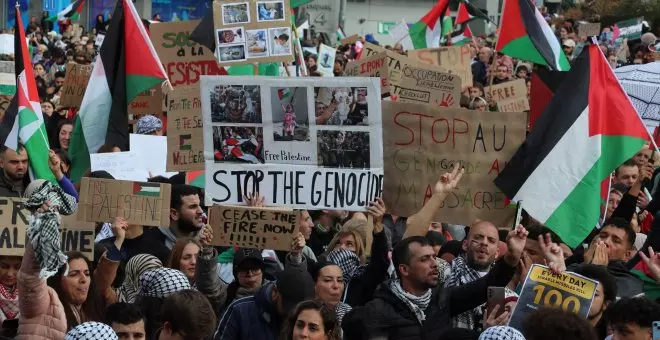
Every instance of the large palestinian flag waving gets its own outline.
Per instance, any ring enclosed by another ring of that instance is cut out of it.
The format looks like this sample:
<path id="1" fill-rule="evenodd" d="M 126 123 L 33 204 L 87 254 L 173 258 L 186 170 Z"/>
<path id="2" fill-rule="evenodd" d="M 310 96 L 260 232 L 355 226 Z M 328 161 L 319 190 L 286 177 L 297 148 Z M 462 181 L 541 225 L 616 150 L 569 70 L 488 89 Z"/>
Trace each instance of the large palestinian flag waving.
<path id="1" fill-rule="evenodd" d="M 57 183 L 55 178 L 49 167 L 49 145 L 34 75 L 19 7 L 15 7 L 15 34 L 14 39 L 16 86 L 16 93 L 10 105 L 3 118 L 0 136 L 4 145 L 13 150 L 18 150 L 19 142 L 23 144 L 28 155 L 30 163 L 31 178 L 44 179 Z"/>
<path id="2" fill-rule="evenodd" d="M 98 57 L 93 67 L 92 73 L 75 123 L 71 141 L 70 154 L 73 166 L 71 173 L 72 180 L 78 182 L 82 176 L 90 167 L 90 153 L 95 153 L 105 144 L 118 147 L 124 151 L 129 150 L 129 130 L 127 110 L 128 105 L 137 95 L 162 83 L 167 77 L 143 24 L 131 0 L 118 0 L 114 13 Z"/>
<path id="3" fill-rule="evenodd" d="M 556 91 L 563 82 L 569 72 L 551 71 L 542 67 L 540 67 L 532 73 L 531 80 L 530 103 L 529 123 L 530 129 L 533 129 L 536 122 L 543 112 L 554 96 Z"/>
<path id="4" fill-rule="evenodd" d="M 494 182 L 512 201 L 522 201 L 523 207 L 530 215 L 556 232 L 568 246 L 575 247 L 586 237 L 597 224 L 600 210 L 600 184 L 616 167 L 630 158 L 641 149 L 648 137 L 648 132 L 597 45 L 591 45 L 579 56 L 567 77 L 525 141 Z"/>
<path id="5" fill-rule="evenodd" d="M 451 32 L 452 28 L 451 18 L 449 10 L 449 0 L 439 0 L 437 4 L 423 17 L 416 23 L 410 27 L 409 34 L 415 49 L 421 49 L 439 47 L 441 39 Z"/>
<path id="6" fill-rule="evenodd" d="M 85 1 L 86 0 L 76 0 L 70 4 L 60 12 L 53 16 L 48 18 L 48 20 L 53 21 L 63 21 L 67 19 L 78 20 L 79 16 L 82 11 Z"/>
<path id="7" fill-rule="evenodd" d="M 570 69 L 569 62 L 561 48 L 560 43 L 547 23 L 532 1 L 528 0 L 505 0 L 504 7 L 502 12 L 500 32 L 495 49 L 501 53 L 509 56 L 547 66 L 553 70 L 566 71 Z"/>

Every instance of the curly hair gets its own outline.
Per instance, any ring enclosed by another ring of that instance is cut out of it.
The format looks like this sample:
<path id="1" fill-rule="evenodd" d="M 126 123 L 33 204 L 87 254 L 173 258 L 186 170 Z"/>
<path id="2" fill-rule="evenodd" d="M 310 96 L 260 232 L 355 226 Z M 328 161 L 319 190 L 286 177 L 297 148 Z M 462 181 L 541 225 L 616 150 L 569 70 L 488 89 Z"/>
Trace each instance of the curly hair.
<path id="1" fill-rule="evenodd" d="M 652 301 L 645 297 L 636 297 L 634 298 L 625 298 L 617 301 L 609 306 L 605 313 L 606 318 L 613 329 L 621 328 L 627 324 L 635 324 L 642 328 L 650 328 L 654 320 L 655 321 L 660 320 L 660 306 L 657 302 Z"/>

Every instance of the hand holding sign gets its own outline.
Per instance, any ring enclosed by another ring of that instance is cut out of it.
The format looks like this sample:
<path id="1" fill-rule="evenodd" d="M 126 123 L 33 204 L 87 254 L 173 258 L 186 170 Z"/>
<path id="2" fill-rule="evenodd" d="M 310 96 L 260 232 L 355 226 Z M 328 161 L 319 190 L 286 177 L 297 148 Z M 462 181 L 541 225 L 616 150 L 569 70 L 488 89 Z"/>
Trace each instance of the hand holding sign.
<path id="1" fill-rule="evenodd" d="M 204 225 L 204 226 L 200 232 L 199 238 L 200 244 L 201 244 L 203 248 L 211 247 L 212 246 L 213 236 L 213 231 L 212 227 L 208 224 Z"/>
<path id="2" fill-rule="evenodd" d="M 648 257 L 643 251 L 639 252 L 640 256 L 649 269 L 651 277 L 655 280 L 660 282 L 660 253 L 655 253 L 652 247 L 648 247 L 649 255 Z"/>
<path id="3" fill-rule="evenodd" d="M 550 233 L 546 233 L 545 235 L 539 235 L 538 239 L 539 245 L 545 257 L 546 265 L 552 270 L 554 274 L 559 274 L 566 270 L 565 261 L 562 249 L 556 244 L 552 242 Z"/>
<path id="4" fill-rule="evenodd" d="M 506 240 L 508 250 L 504 257 L 505 261 L 510 265 L 514 267 L 518 264 L 523 252 L 526 243 L 528 232 L 522 225 L 518 225 L 516 229 L 509 232 Z"/>
<path id="5" fill-rule="evenodd" d="M 250 193 L 244 196 L 244 200 L 246 201 L 248 206 L 253 207 L 264 207 L 265 197 L 259 195 L 258 191 L 257 193 L 251 194 L 253 193 Z"/>
<path id="6" fill-rule="evenodd" d="M 367 209 L 370 215 L 372 215 L 374 223 L 374 226 L 382 224 L 382 220 L 386 210 L 385 204 L 382 198 L 378 197 L 375 201 L 370 203 L 370 205 Z"/>
<path id="7" fill-rule="evenodd" d="M 115 241 L 114 243 L 117 249 L 121 249 L 122 246 L 125 239 L 126 233 L 127 227 L 128 229 L 128 224 L 125 218 L 121 217 L 115 217 L 113 222 L 111 226 L 112 231 L 115 236 Z"/>
<path id="8" fill-rule="evenodd" d="M 295 254 L 297 256 L 302 250 L 305 247 L 306 243 L 304 237 L 302 233 L 298 232 L 294 238 L 292 242 L 291 249 L 291 253 Z"/>

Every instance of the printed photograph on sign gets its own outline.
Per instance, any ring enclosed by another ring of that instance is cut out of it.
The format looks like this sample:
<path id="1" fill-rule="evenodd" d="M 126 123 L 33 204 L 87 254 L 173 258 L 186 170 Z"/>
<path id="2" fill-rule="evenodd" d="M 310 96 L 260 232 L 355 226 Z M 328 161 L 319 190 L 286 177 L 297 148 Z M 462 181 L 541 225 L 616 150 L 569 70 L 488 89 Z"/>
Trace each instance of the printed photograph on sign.
<path id="1" fill-rule="evenodd" d="M 214 156 L 215 162 L 222 162 L 263 163 L 263 129 L 260 127 L 228 126 L 213 126 L 213 136 Z"/>
<path id="2" fill-rule="evenodd" d="M 369 132 L 338 131 L 332 130 L 317 131 L 318 151 L 318 165 L 326 167 L 359 169 L 370 167 L 370 145 Z"/>
<path id="3" fill-rule="evenodd" d="M 287 27 L 281 28 L 273 28 L 269 29 L 270 49 L 270 54 L 274 56 L 285 55 L 289 55 L 292 53 L 291 44 L 291 29 Z"/>
<path id="4" fill-rule="evenodd" d="M 236 27 L 232 28 L 221 29 L 217 30 L 218 45 L 221 46 L 229 44 L 245 43 L 245 32 L 243 27 Z"/>
<path id="5" fill-rule="evenodd" d="M 268 57 L 268 43 L 267 38 L 268 34 L 266 29 L 261 29 L 257 30 L 250 30 L 246 31 L 247 51 L 247 58 L 253 58 Z"/>
<path id="6" fill-rule="evenodd" d="M 284 1 L 258 1 L 257 4 L 257 22 L 280 21 L 285 19 L 284 11 Z"/>
<path id="7" fill-rule="evenodd" d="M 260 86 L 255 85 L 247 85 L 243 86 L 239 85 L 226 85 L 222 86 L 218 85 L 210 92 L 211 117 L 213 123 L 262 123 Z"/>
<path id="8" fill-rule="evenodd" d="M 316 118 L 316 124 L 321 125 L 338 125 L 345 126 L 368 125 L 368 92 L 366 88 L 315 88 Z"/>
<path id="9" fill-rule="evenodd" d="M 232 45 L 218 46 L 218 57 L 219 61 L 224 62 L 233 62 L 242 61 L 246 60 L 245 48 L 245 44 L 234 44 Z"/>
<path id="10" fill-rule="evenodd" d="M 250 15 L 248 2 L 239 3 L 225 4 L 222 5 L 222 17 L 223 25 L 242 24 L 250 22 Z"/>
<path id="11" fill-rule="evenodd" d="M 307 99 L 307 89 L 303 87 L 297 87 L 295 88 L 271 88 L 271 104 L 273 124 L 273 137 L 275 141 L 310 141 Z"/>

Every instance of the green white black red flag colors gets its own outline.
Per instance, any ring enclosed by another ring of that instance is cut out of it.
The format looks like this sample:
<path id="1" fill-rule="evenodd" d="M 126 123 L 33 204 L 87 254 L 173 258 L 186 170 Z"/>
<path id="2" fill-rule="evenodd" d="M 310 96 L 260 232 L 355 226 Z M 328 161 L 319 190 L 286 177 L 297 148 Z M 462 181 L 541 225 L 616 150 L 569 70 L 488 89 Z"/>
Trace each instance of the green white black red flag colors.
<path id="1" fill-rule="evenodd" d="M 3 128 L 2 141 L 4 145 L 13 150 L 17 150 L 19 142 L 23 144 L 28 155 L 30 163 L 30 174 L 32 178 L 43 179 L 56 183 L 55 178 L 49 167 L 49 146 L 47 134 L 40 105 L 40 101 L 37 89 L 24 29 L 20 13 L 19 7 L 15 7 L 15 28 L 14 43 L 15 59 L 16 93 L 10 106 L 3 118 Z"/>
<path id="2" fill-rule="evenodd" d="M 505 0 L 504 7 L 502 14 L 500 31 L 496 46 L 496 50 L 501 53 L 512 57 L 546 66 L 553 70 L 566 71 L 570 69 L 570 64 L 552 30 L 531 0 Z"/>
<path id="3" fill-rule="evenodd" d="M 422 49 L 439 47 L 441 38 L 450 33 L 452 29 L 451 18 L 449 15 L 449 0 L 439 0 L 437 4 L 418 22 L 411 26 L 409 30 L 409 34 L 415 49 Z"/>
<path id="4" fill-rule="evenodd" d="M 85 1 L 86 0 L 76 0 L 61 11 L 55 15 L 48 18 L 47 20 L 52 21 L 64 21 L 67 19 L 74 20 L 72 21 L 78 20 L 79 16 L 82 11 Z"/>
<path id="5" fill-rule="evenodd" d="M 600 183 L 618 166 L 636 154 L 643 146 L 648 136 L 648 132 L 597 45 L 590 45 L 581 53 L 567 77 L 525 141 L 494 182 L 513 201 L 523 201 L 525 209 L 531 216 L 549 227 L 571 248 L 581 243 L 597 224 L 600 211 Z"/>
<path id="6" fill-rule="evenodd" d="M 90 167 L 90 153 L 96 153 L 101 146 L 105 145 L 118 147 L 124 151 L 129 150 L 129 131 L 127 109 L 128 105 L 138 94 L 163 83 L 167 76 L 148 36 L 147 32 L 131 0 L 118 0 L 114 14 L 94 66 L 74 127 L 69 150 L 73 165 L 71 173 L 72 180 L 78 182 L 82 176 Z"/>
<path id="7" fill-rule="evenodd" d="M 473 38 L 471 30 L 467 22 L 458 26 L 461 27 L 457 30 L 451 33 L 451 45 L 460 46 L 469 43 Z"/>
<path id="8" fill-rule="evenodd" d="M 456 25 L 461 25 L 470 21 L 478 18 L 488 22 L 491 20 L 483 12 L 478 9 L 467 0 L 464 0 L 460 2 L 457 13 L 456 21 Z"/>

